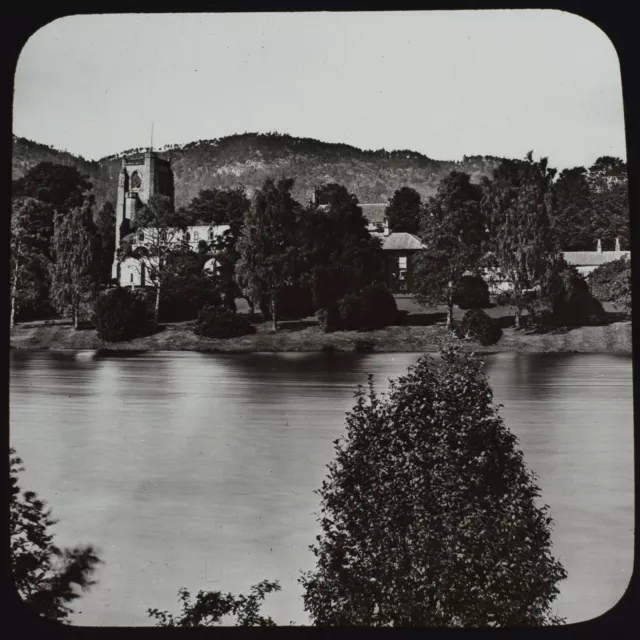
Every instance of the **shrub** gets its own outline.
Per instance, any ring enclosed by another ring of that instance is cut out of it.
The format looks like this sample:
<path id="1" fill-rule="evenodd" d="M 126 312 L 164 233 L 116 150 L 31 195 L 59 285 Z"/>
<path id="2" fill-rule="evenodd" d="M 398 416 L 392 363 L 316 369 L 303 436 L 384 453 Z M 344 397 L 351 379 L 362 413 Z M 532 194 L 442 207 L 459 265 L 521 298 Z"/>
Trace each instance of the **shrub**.
<path id="1" fill-rule="evenodd" d="M 491 307 L 488 284 L 479 276 L 467 275 L 462 277 L 455 290 L 453 296 L 453 303 L 463 310 L 472 309 L 482 309 Z"/>
<path id="2" fill-rule="evenodd" d="M 362 294 L 363 305 L 362 314 L 362 325 L 372 329 L 382 328 L 394 324 L 398 317 L 398 311 L 395 299 L 387 287 L 381 284 L 373 284 L 364 288 Z"/>
<path id="3" fill-rule="evenodd" d="M 369 353 L 374 352 L 375 346 L 373 342 L 362 340 L 356 340 L 354 346 L 354 351 L 360 353 Z"/>
<path id="4" fill-rule="evenodd" d="M 448 350 L 443 352 L 441 365 L 425 357 L 390 386 L 387 396 L 377 396 L 371 377 L 368 390 L 358 389 L 355 405 L 346 418 L 346 436 L 334 442 L 335 457 L 318 492 L 321 500 L 318 518 L 321 532 L 311 548 L 316 558 L 316 568 L 301 575 L 304 607 L 315 626 L 481 627 L 536 626 L 561 623 L 551 609 L 558 592 L 557 584 L 568 576 L 563 566 L 552 555 L 550 507 L 538 502 L 540 492 L 535 476 L 526 466 L 515 436 L 505 427 L 479 360 Z"/>
<path id="5" fill-rule="evenodd" d="M 352 293 L 348 293 L 339 301 L 338 305 L 342 327 L 346 330 L 357 330 L 361 327 L 364 320 L 364 299 L 362 295 Z"/>
<path id="6" fill-rule="evenodd" d="M 588 275 L 587 279 L 592 295 L 602 302 L 614 302 L 615 289 L 619 282 L 630 275 L 630 260 L 623 258 L 603 264 L 598 267 Z"/>
<path id="7" fill-rule="evenodd" d="M 202 308 L 208 305 L 217 306 L 221 304 L 222 300 L 217 281 L 212 277 L 196 273 L 185 272 L 173 275 L 162 293 L 159 317 L 164 322 L 178 322 L 196 319 Z"/>
<path id="8" fill-rule="evenodd" d="M 502 330 L 492 318 L 484 311 L 480 309 L 471 309 L 466 312 L 461 322 L 457 328 L 458 334 L 461 338 L 469 337 L 484 346 L 495 344 L 500 338 L 502 334 Z"/>
<path id="9" fill-rule="evenodd" d="M 341 319 L 339 310 L 337 305 L 331 305 L 326 309 L 320 309 L 316 314 L 320 328 L 326 333 L 336 331 L 341 328 Z"/>
<path id="10" fill-rule="evenodd" d="M 246 335 L 252 332 L 252 327 L 248 319 L 223 305 L 207 305 L 200 311 L 194 330 L 195 334 L 210 338 L 219 339 L 231 338 Z"/>
<path id="11" fill-rule="evenodd" d="M 546 296 L 546 302 L 552 311 L 550 320 L 553 324 L 563 326 L 582 326 L 602 324 L 606 319 L 606 314 L 600 301 L 593 296 L 585 279 L 574 266 L 562 263 L 554 277 Z"/>
<path id="12" fill-rule="evenodd" d="M 299 319 L 308 317 L 314 314 L 314 309 L 311 291 L 308 288 L 296 287 L 291 286 L 280 291 L 277 297 L 277 314 L 279 319 Z"/>
<path id="13" fill-rule="evenodd" d="M 139 296 L 122 287 L 117 287 L 99 295 L 94 305 L 92 320 L 97 331 L 98 337 L 105 341 L 112 342 L 127 341 L 148 334 L 152 327 L 149 317 L 148 311 L 143 299 Z"/>

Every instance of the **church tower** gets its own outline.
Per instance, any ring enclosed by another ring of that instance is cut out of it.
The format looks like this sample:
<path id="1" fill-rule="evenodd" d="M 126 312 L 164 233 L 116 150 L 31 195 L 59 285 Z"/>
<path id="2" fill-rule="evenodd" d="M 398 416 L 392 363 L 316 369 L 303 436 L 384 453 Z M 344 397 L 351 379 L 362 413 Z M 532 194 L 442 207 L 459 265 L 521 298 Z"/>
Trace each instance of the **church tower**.
<path id="1" fill-rule="evenodd" d="M 112 278 L 120 281 L 120 267 L 117 257 L 117 250 L 120 246 L 122 225 L 125 220 L 134 221 L 136 209 L 146 204 L 153 195 L 164 195 L 170 197 L 173 206 L 174 199 L 174 182 L 171 162 L 159 158 L 150 148 L 145 153 L 123 158 L 118 180 L 118 188 L 116 202 L 116 251 L 112 271 Z"/>

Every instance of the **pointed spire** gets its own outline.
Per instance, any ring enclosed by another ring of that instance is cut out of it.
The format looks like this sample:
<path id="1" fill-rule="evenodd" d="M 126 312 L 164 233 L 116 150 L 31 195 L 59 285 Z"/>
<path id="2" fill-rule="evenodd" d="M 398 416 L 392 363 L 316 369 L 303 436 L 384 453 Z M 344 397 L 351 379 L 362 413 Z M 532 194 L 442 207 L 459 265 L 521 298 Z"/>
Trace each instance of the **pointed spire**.
<path id="1" fill-rule="evenodd" d="M 150 151 L 153 152 L 153 122 L 152 120 L 151 126 L 151 130 L 150 147 Z"/>

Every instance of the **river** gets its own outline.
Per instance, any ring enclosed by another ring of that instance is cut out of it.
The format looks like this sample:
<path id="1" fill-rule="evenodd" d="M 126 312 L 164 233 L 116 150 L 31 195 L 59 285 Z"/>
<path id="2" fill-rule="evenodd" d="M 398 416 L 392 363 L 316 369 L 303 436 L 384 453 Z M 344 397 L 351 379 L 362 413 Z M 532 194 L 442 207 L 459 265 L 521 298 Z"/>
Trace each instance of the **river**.
<path id="1" fill-rule="evenodd" d="M 57 544 L 67 546 L 83 542 L 96 544 L 105 563 L 98 570 L 98 584 L 78 601 L 74 625 L 148 625 L 148 606 L 179 613 L 178 588 L 244 592 L 263 579 L 279 579 L 283 591 L 268 596 L 263 610 L 281 624 L 308 624 L 297 579 L 300 571 L 314 567 L 309 547 L 316 535 L 317 490 L 333 455 L 332 441 L 344 432 L 344 414 L 352 407 L 354 389 L 373 372 L 380 390 L 417 360 L 419 354 L 214 354 L 159 352 L 114 358 L 94 357 L 91 352 L 10 352 L 10 438 L 26 466 L 20 484 L 39 493 L 53 509 Z M 550 505 L 554 522 L 553 551 L 569 572 L 556 603 L 557 613 L 574 623 L 596 617 L 611 608 L 625 592 L 633 567 L 634 503 L 632 358 L 599 354 L 500 354 L 485 355 L 486 370 L 506 424 L 518 437 L 527 465 L 538 474 L 544 502 Z"/>

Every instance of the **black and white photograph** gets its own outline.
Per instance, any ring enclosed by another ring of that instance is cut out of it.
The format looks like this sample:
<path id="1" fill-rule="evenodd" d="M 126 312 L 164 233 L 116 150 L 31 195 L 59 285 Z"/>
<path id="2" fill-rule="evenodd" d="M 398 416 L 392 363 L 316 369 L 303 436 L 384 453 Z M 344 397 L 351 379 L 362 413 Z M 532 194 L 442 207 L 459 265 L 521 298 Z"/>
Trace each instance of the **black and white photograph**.
<path id="1" fill-rule="evenodd" d="M 36 617 L 76 627 L 565 627 L 605 616 L 625 597 L 634 566 L 634 446 L 631 243 L 625 114 L 620 59 L 606 31 L 579 15 L 557 10 L 333 11 L 84 14 L 55 19 L 33 33 L 20 53 L 14 75 L 9 270 L 10 551 L 15 591 Z"/>

